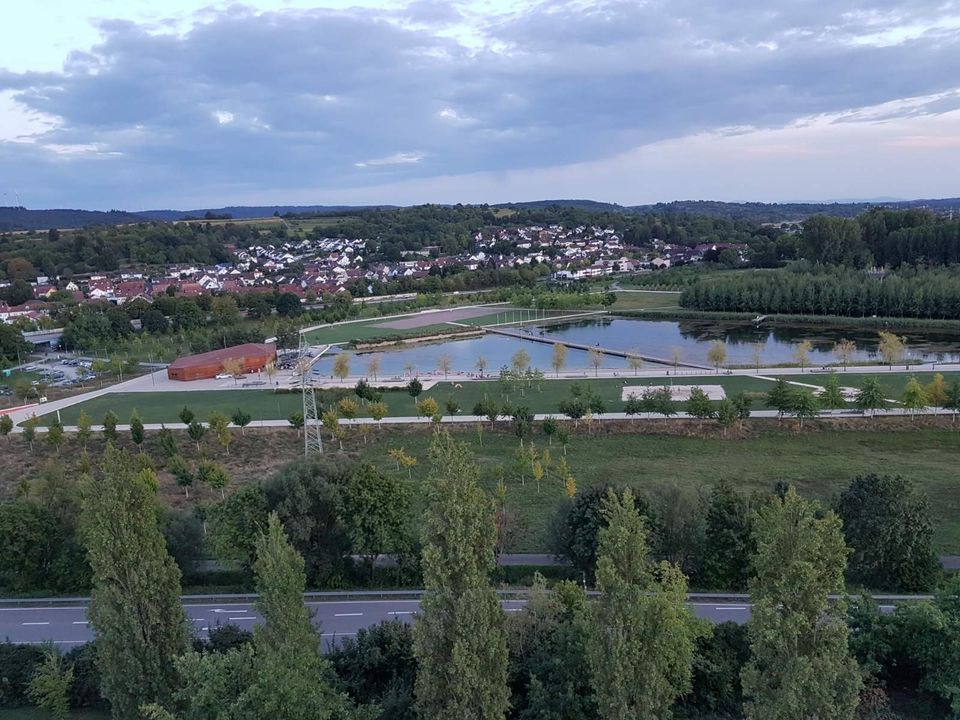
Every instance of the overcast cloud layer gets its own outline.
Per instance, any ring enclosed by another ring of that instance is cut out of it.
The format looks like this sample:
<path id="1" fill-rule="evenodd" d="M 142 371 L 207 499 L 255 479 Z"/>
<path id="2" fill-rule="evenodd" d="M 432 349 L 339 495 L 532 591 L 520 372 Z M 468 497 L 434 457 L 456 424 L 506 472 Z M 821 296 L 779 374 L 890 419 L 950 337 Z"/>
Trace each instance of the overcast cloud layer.
<path id="1" fill-rule="evenodd" d="M 774 200 L 885 195 L 960 195 L 953 181 L 960 145 L 960 3 L 923 0 L 754 1 L 549 2 L 512 12 L 479 11 L 476 5 L 421 0 L 405 7 L 263 11 L 243 6 L 203 11 L 168 30 L 127 20 L 98 20 L 99 43 L 68 53 L 59 72 L 10 71 L 0 49 L 0 96 L 17 110 L 0 116 L 0 192 L 18 191 L 26 205 L 133 209 L 269 202 L 475 202 L 575 196 L 632 203 L 695 197 Z"/>

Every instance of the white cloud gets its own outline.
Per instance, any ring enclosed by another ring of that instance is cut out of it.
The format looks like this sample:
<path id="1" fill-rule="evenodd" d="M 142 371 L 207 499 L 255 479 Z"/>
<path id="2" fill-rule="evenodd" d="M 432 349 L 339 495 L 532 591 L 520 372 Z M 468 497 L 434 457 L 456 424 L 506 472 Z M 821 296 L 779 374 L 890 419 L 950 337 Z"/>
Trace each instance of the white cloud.
<path id="1" fill-rule="evenodd" d="M 355 163 L 355 167 L 362 168 L 372 166 L 380 166 L 401 165 L 418 164 L 424 159 L 425 155 L 419 152 L 404 152 L 402 153 L 397 153 L 387 156 Z"/>
<path id="2" fill-rule="evenodd" d="M 233 123 L 235 117 L 233 113 L 228 111 L 221 110 L 217 110 L 212 112 L 213 117 L 217 120 L 218 124 L 223 125 Z"/>

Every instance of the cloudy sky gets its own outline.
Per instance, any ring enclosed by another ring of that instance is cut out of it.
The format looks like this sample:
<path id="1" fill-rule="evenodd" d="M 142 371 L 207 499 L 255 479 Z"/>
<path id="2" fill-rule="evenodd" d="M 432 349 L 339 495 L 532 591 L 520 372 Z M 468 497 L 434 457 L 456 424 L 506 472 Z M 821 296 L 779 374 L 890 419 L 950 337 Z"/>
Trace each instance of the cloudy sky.
<path id="1" fill-rule="evenodd" d="M 953 0 L 612 0 L 536 2 L 512 0 L 417 1 L 275 0 L 212 4 L 195 0 L 12 0 L 3 3 L 4 40 L 0 48 L 0 205 L 13 204 L 17 193 L 25 206 L 103 209 L 192 208 L 233 204 L 316 204 L 497 202 L 549 198 L 588 198 L 631 204 L 681 199 L 778 200 L 960 196 L 960 3 Z"/>

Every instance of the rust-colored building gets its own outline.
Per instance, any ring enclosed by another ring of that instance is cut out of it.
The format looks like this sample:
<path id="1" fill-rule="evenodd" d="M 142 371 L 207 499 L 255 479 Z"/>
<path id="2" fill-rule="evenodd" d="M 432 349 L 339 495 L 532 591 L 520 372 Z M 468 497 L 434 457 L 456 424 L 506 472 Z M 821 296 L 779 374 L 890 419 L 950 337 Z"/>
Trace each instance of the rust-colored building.
<path id="1" fill-rule="evenodd" d="M 213 378 L 224 371 L 224 363 L 229 360 L 237 360 L 243 373 L 257 372 L 276 359 L 276 348 L 274 344 L 247 343 L 220 350 L 179 358 L 168 367 L 168 379 L 180 381 L 188 381 Z"/>

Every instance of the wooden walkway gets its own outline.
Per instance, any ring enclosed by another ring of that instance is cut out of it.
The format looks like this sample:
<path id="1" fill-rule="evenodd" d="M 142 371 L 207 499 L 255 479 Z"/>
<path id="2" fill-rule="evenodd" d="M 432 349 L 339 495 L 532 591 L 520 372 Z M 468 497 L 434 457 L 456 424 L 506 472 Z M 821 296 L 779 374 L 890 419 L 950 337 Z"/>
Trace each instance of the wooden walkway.
<path id="1" fill-rule="evenodd" d="M 650 362 L 669 366 L 674 365 L 705 370 L 714 370 L 714 368 L 690 362 L 680 361 L 676 363 L 671 359 L 667 359 L 654 356 L 622 350 L 593 346 L 581 343 L 553 340 L 546 336 L 536 335 L 500 328 L 485 326 L 485 330 L 490 333 L 546 344 L 562 344 L 568 348 L 586 351 L 597 350 L 606 355 L 627 358 L 639 358 L 646 362 Z"/>

